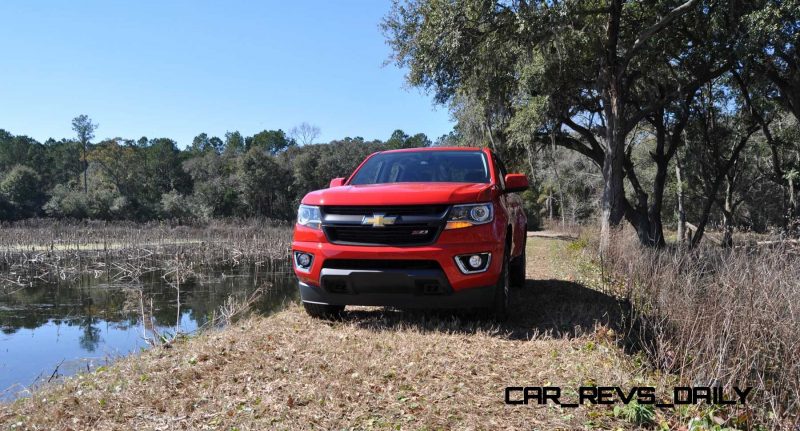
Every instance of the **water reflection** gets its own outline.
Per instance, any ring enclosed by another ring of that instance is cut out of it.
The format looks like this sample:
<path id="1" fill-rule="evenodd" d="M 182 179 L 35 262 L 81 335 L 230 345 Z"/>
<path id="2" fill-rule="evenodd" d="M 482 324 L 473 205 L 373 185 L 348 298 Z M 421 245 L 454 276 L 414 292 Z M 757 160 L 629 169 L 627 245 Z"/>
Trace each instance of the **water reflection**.
<path id="1" fill-rule="evenodd" d="M 107 280 L 84 277 L 68 285 L 42 284 L 0 292 L 0 400 L 26 394 L 18 391 L 49 378 L 54 374 L 65 375 L 94 368 L 109 361 L 146 347 L 147 325 L 149 320 L 156 332 L 175 332 L 177 321 L 182 332 L 191 332 L 208 324 L 228 298 L 246 299 L 258 288 L 264 292 L 254 306 L 257 311 L 268 314 L 281 308 L 288 302 L 296 299 L 297 292 L 292 275 L 269 266 L 242 265 L 209 270 L 181 285 L 179 309 L 177 304 L 178 290 L 163 281 L 159 273 L 152 273 L 135 283 L 114 283 Z M 141 316 L 143 306 L 148 317 L 143 323 Z"/>

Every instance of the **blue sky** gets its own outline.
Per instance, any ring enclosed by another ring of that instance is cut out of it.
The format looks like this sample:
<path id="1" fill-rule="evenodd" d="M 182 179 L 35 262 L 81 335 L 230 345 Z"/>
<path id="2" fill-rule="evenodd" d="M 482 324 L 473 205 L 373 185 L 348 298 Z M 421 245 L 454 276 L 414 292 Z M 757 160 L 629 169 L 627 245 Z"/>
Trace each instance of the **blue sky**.
<path id="1" fill-rule="evenodd" d="M 331 1 L 32 1 L 2 0 L 0 10 L 0 128 L 40 140 L 73 136 L 70 120 L 83 112 L 100 125 L 96 138 L 170 137 L 184 147 L 200 132 L 222 137 L 226 131 L 238 130 L 247 136 L 264 129 L 289 129 L 304 121 L 321 127 L 321 143 L 347 136 L 386 139 L 397 127 L 410 134 L 424 132 L 433 140 L 453 128 L 446 107 L 434 107 L 429 96 L 405 84 L 402 70 L 385 63 L 390 52 L 378 25 L 389 8 L 390 1 L 351 0 Z"/>

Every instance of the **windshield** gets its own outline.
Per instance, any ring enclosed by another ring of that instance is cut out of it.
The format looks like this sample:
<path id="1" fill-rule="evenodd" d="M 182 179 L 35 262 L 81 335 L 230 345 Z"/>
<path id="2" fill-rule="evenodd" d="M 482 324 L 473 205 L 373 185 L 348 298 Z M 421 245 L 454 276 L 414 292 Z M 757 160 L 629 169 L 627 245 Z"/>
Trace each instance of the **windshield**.
<path id="1" fill-rule="evenodd" d="M 410 152 L 379 153 L 373 156 L 357 171 L 350 183 L 352 185 L 374 184 L 404 182 L 453 182 L 476 183 L 490 183 L 490 177 L 485 155 L 478 151 L 418 151 Z"/>

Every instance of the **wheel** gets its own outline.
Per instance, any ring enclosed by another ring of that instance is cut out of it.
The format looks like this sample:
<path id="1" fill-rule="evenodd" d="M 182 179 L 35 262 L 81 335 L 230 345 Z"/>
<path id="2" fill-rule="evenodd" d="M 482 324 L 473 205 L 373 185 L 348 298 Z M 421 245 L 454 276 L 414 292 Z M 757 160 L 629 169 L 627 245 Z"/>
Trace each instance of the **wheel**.
<path id="1" fill-rule="evenodd" d="M 522 253 L 518 257 L 514 259 L 511 265 L 511 286 L 518 288 L 524 287 L 525 282 L 526 278 L 526 245 L 523 241 L 522 249 Z"/>
<path id="2" fill-rule="evenodd" d="M 493 304 L 491 310 L 491 314 L 493 319 L 501 322 L 506 320 L 508 316 L 509 288 L 510 284 L 509 257 L 510 251 L 510 247 L 507 245 L 504 253 L 501 273 L 496 284 Z"/>
<path id="3" fill-rule="evenodd" d="M 309 316 L 321 319 L 332 320 L 340 317 L 345 308 L 343 305 L 332 305 L 303 302 L 304 309 Z"/>

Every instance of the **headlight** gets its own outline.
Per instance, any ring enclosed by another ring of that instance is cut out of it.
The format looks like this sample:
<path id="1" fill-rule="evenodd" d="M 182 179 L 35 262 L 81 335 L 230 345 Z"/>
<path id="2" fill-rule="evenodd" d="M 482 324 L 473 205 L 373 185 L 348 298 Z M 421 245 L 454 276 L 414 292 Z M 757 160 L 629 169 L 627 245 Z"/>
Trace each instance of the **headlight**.
<path id="1" fill-rule="evenodd" d="M 300 205 L 298 212 L 298 216 L 297 221 L 298 224 L 316 229 L 320 229 L 321 219 L 321 215 L 319 207 L 315 206 L 304 205 Z"/>
<path id="2" fill-rule="evenodd" d="M 490 223 L 493 219 L 493 207 L 491 203 L 482 203 L 480 204 L 475 204 L 457 205 L 453 206 L 449 214 L 446 229 L 455 229 Z"/>

